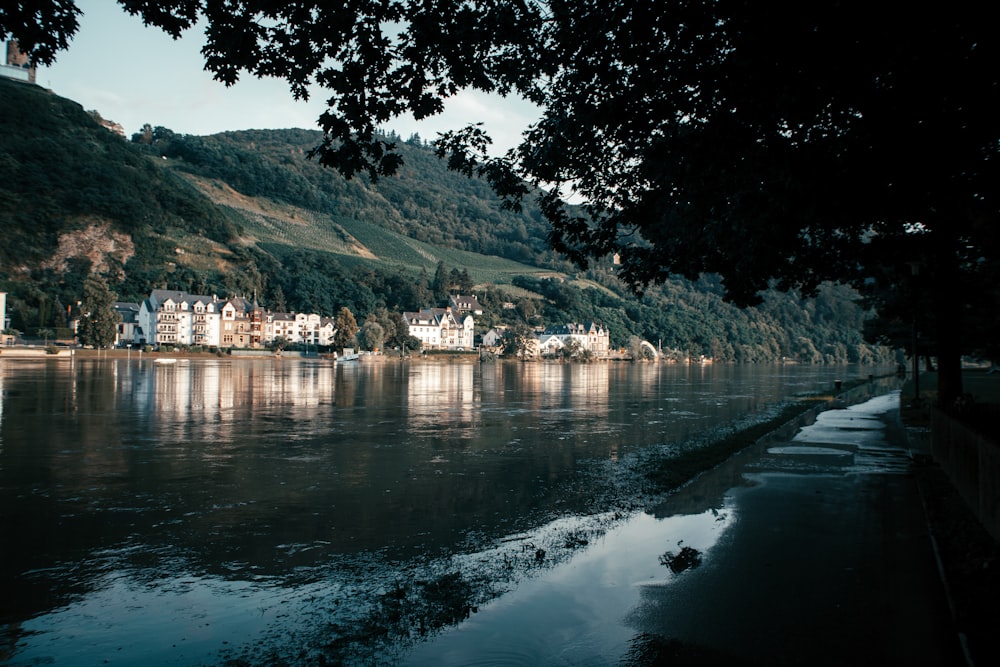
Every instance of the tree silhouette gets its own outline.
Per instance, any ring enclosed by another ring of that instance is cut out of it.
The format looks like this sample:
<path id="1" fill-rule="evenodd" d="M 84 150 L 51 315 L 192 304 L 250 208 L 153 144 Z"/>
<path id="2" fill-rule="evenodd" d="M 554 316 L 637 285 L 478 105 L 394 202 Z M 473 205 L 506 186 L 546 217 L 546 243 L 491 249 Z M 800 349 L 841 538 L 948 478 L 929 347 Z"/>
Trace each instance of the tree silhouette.
<path id="1" fill-rule="evenodd" d="M 529 350 L 529 342 L 532 337 L 532 332 L 526 325 L 518 323 L 510 327 L 504 331 L 501 345 L 503 356 L 513 358 L 520 358 L 526 355 Z"/>
<path id="2" fill-rule="evenodd" d="M 346 307 L 342 307 L 336 316 L 335 321 L 336 332 L 334 336 L 334 347 L 339 350 L 353 346 L 355 337 L 359 330 L 356 320 L 352 312 Z"/>
<path id="3" fill-rule="evenodd" d="M 436 270 L 430 288 L 436 306 L 443 306 L 447 303 L 449 292 L 449 286 L 448 273 L 443 261 L 437 264 Z"/>
<path id="4" fill-rule="evenodd" d="M 358 335 L 361 344 L 365 349 L 373 351 L 382 349 L 384 345 L 386 337 L 385 330 L 373 315 L 369 317 L 362 326 Z"/>
<path id="5" fill-rule="evenodd" d="M 78 339 L 82 345 L 91 345 L 97 349 L 110 347 L 114 343 L 119 319 L 114 309 L 116 297 L 102 278 L 95 276 L 89 276 L 85 282 L 83 288 L 83 294 L 80 306 L 81 314 L 78 327 Z"/>
<path id="6" fill-rule="evenodd" d="M 36 335 L 39 335 L 43 337 L 43 345 L 48 346 L 48 339 L 54 335 L 54 330 L 46 327 L 36 329 Z"/>

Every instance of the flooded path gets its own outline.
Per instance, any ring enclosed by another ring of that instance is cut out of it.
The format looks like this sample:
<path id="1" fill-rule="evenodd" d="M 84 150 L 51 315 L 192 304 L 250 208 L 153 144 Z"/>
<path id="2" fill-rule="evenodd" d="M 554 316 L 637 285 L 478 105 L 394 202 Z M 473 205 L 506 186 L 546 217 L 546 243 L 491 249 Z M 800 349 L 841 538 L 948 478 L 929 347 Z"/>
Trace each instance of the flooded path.
<path id="1" fill-rule="evenodd" d="M 965 663 L 936 566 L 906 448 L 894 420 L 898 392 L 851 407 L 822 413 L 816 423 L 783 440 L 760 444 L 699 479 L 650 512 L 637 512 L 567 561 L 484 608 L 475 617 L 411 652 L 403 665 L 643 665 L 660 664 L 683 665 L 956 665 Z"/>

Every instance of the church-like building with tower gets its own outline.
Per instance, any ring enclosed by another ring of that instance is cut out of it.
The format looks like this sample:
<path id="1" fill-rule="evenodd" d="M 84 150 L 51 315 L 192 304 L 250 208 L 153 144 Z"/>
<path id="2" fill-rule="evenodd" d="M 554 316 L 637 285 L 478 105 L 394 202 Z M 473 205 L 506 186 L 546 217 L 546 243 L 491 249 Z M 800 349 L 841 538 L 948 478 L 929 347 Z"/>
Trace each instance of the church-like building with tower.
<path id="1" fill-rule="evenodd" d="M 33 84 L 36 84 L 36 69 L 31 63 L 28 57 L 19 50 L 18 45 L 16 41 L 11 40 L 6 43 L 6 49 L 5 58 L 2 65 L 0 65 L 0 75 L 5 77 L 22 81 Z"/>

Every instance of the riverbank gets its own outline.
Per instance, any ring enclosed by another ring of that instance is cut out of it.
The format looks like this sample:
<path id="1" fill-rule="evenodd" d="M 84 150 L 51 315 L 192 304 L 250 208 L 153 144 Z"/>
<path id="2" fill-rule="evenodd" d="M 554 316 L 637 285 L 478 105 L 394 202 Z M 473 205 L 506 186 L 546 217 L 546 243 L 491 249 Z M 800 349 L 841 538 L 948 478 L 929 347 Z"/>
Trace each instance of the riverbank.
<path id="1" fill-rule="evenodd" d="M 70 349 L 49 347 L 28 347 L 10 347 L 0 348 L 0 360 L 7 359 L 69 359 L 73 357 L 74 350 Z"/>
<path id="2" fill-rule="evenodd" d="M 36 359 L 40 360 L 53 359 L 112 359 L 135 360 L 179 359 L 212 361 L 223 359 L 277 359 L 284 358 L 333 359 L 332 355 L 314 353 L 306 355 L 299 352 L 286 352 L 278 354 L 262 350 L 256 355 L 232 355 L 224 351 L 212 352 L 205 351 L 195 352 L 185 350 L 181 351 L 161 351 L 145 352 L 138 349 L 97 349 L 57 347 L 19 346 L 0 348 L 0 359 Z"/>

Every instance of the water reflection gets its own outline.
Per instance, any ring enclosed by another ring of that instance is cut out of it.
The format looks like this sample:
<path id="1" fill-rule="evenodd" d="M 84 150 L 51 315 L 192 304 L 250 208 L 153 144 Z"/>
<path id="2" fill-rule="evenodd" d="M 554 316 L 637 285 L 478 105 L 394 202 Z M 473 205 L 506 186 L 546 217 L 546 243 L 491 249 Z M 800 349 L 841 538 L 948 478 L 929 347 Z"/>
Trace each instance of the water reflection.
<path id="1" fill-rule="evenodd" d="M 191 437 L 228 441 L 234 437 L 234 426 L 279 408 L 286 419 L 304 419 L 312 416 L 319 406 L 332 404 L 335 391 L 334 368 L 330 365 L 311 365 L 280 361 L 268 362 L 206 363 L 192 362 L 127 368 L 123 373 L 116 364 L 117 390 L 121 402 L 131 409 L 149 415 L 154 419 L 153 428 L 166 429 L 183 422 Z"/>
<path id="2" fill-rule="evenodd" d="M 446 664 L 464 665 L 529 664 L 574 665 L 619 664 L 635 632 L 628 621 L 643 587 L 661 587 L 684 575 L 684 568 L 675 570 L 663 561 L 664 553 L 696 553 L 705 558 L 737 520 L 732 507 L 724 505 L 694 514 L 680 514 L 658 519 L 642 511 L 618 522 L 581 552 L 539 578 L 528 580 L 507 595 L 481 608 L 469 621 L 414 649 L 400 663 L 413 667 Z"/>
<path id="3" fill-rule="evenodd" d="M 328 646 L 334 634 L 346 645 L 358 642 L 358 627 L 402 629 L 413 609 L 428 610 L 422 618 L 452 618 L 457 609 L 432 607 L 428 595 L 462 582 L 483 599 L 517 584 L 519 572 L 550 565 L 561 553 L 602 533 L 631 504 L 627 461 L 661 443 L 687 444 L 699 433 L 775 404 L 787 396 L 831 385 L 844 369 L 697 368 L 632 365 L 405 363 L 334 365 L 316 361 L 226 360 L 169 364 L 78 360 L 71 364 L 0 362 L 0 618 L 12 643 L 6 653 L 14 664 L 50 657 L 64 663 L 70 651 L 90 664 L 114 650 L 120 659 L 144 660 L 167 640 L 201 646 L 179 662 L 215 662 L 214 653 L 257 640 L 273 651 Z M 480 575 L 456 582 L 448 573 L 467 569 L 480 562 Z M 192 630 L 191 617 L 202 618 L 211 630 Z"/>
<path id="4" fill-rule="evenodd" d="M 415 365 L 409 369 L 406 397 L 406 416 L 412 432 L 418 436 L 433 437 L 441 431 L 447 431 L 447 438 L 467 441 L 473 438 L 480 423 L 478 405 L 482 400 L 483 384 L 476 385 L 477 364 L 467 363 L 439 363 Z"/>

